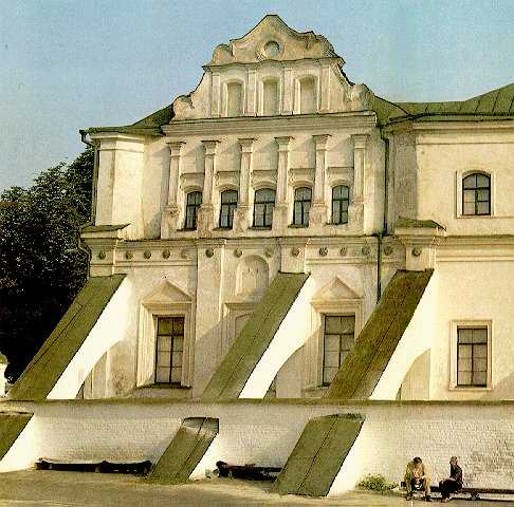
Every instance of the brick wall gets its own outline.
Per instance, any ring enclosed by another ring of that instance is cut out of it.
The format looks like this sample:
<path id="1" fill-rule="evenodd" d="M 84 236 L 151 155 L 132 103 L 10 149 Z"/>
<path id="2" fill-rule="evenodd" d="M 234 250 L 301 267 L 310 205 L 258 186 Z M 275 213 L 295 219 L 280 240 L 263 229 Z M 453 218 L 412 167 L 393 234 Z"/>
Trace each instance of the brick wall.
<path id="1" fill-rule="evenodd" d="M 228 462 L 276 466 L 284 464 L 308 420 L 313 417 L 333 413 L 360 413 L 366 415 L 366 421 L 355 445 L 331 490 L 331 495 L 350 489 L 366 473 L 380 473 L 393 481 L 401 481 L 407 461 L 419 454 L 430 468 L 433 484 L 447 475 L 451 455 L 459 456 L 467 485 L 511 487 L 514 482 L 514 402 L 493 403 L 487 402 L 464 403 L 370 402 L 352 405 L 288 402 L 257 402 L 241 401 L 223 404 L 189 403 L 158 400 L 122 400 L 116 401 L 61 401 L 30 403 L 2 402 L 0 410 L 32 410 L 35 414 L 32 423 L 0 463 L 0 471 L 24 468 L 41 457 L 65 460 L 157 460 L 177 430 L 183 417 L 207 416 L 220 418 L 220 433 L 195 471 L 194 476 L 201 477 L 206 469 L 213 469 L 218 458 Z"/>

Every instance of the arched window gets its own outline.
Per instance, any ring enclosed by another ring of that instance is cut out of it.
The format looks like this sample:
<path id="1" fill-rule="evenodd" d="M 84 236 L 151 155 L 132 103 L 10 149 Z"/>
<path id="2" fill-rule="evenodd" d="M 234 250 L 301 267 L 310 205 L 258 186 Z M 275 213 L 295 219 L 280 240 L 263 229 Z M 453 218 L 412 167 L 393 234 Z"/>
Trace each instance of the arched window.
<path id="1" fill-rule="evenodd" d="M 194 191 L 187 194 L 186 199 L 185 220 L 184 229 L 189 230 L 195 230 L 197 227 L 197 222 L 198 212 L 199 208 L 202 203 L 202 192 L 198 191 Z"/>
<path id="2" fill-rule="evenodd" d="M 303 79 L 299 81 L 299 97 L 300 105 L 299 110 L 300 114 L 312 113 L 316 112 L 317 108 L 316 91 L 316 80 L 312 77 L 308 77 Z"/>
<path id="3" fill-rule="evenodd" d="M 293 225 L 302 226 L 308 226 L 309 222 L 309 215 L 311 203 L 312 196 L 312 192 L 310 188 L 306 187 L 302 187 L 295 190 L 294 200 L 293 221 Z"/>
<path id="4" fill-rule="evenodd" d="M 263 115 L 266 116 L 277 115 L 279 112 L 279 89 L 277 80 L 270 79 L 263 82 Z"/>
<path id="5" fill-rule="evenodd" d="M 235 190 L 226 190 L 221 193 L 221 203 L 220 212 L 219 227 L 224 228 L 231 229 L 233 226 L 233 219 L 235 210 L 237 206 L 238 196 L 238 192 Z"/>
<path id="6" fill-rule="evenodd" d="M 348 224 L 349 191 L 349 187 L 341 185 L 332 188 L 332 223 L 337 225 L 342 224 Z"/>
<path id="7" fill-rule="evenodd" d="M 236 116 L 242 116 L 243 112 L 243 88 L 241 83 L 237 82 L 227 83 L 227 116 L 231 117 Z"/>
<path id="8" fill-rule="evenodd" d="M 463 178 L 462 183 L 462 215 L 491 215 L 491 183 L 490 176 L 482 173 L 473 173 Z"/>
<path id="9" fill-rule="evenodd" d="M 272 228 L 273 211 L 275 203 L 275 190 L 266 188 L 255 191 L 254 212 L 254 218 L 253 227 L 265 227 Z"/>

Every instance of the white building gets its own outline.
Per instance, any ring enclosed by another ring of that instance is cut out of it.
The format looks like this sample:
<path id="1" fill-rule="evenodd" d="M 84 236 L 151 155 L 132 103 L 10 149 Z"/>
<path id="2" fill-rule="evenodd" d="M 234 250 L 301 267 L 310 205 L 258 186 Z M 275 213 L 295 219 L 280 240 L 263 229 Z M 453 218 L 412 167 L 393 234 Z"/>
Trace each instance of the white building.
<path id="1" fill-rule="evenodd" d="M 278 16 L 269 15 L 243 37 L 217 46 L 195 91 L 175 99 L 171 105 L 130 126 L 91 128 L 83 134 L 96 148 L 94 224 L 83 229 L 82 238 L 91 251 L 90 281 L 68 316 L 11 391 L 11 399 L 60 398 L 162 397 L 213 401 L 230 398 L 320 398 L 340 400 L 508 400 L 514 398 L 514 313 L 514 202 L 509 189 L 514 188 L 514 84 L 465 101 L 436 103 L 393 103 L 376 96 L 365 85 L 352 83 L 342 70 L 344 61 L 323 36 L 291 30 Z M 38 368 L 43 354 L 47 359 L 44 376 Z M 69 346 L 55 350 L 58 339 Z"/>

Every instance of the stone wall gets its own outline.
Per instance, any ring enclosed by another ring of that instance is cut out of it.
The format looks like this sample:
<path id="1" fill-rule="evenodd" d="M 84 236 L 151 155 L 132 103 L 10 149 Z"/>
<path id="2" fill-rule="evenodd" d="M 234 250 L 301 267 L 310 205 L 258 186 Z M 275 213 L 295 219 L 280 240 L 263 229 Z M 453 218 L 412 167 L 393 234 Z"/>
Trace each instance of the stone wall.
<path id="1" fill-rule="evenodd" d="M 60 401 L 32 403 L 2 402 L 3 410 L 29 410 L 35 413 L 33 420 L 1 462 L 0 472 L 25 468 L 41 457 L 63 460 L 158 460 L 185 417 L 206 416 L 220 418 L 220 433 L 193 474 L 195 478 L 203 477 L 205 469 L 213 469 L 217 459 L 235 463 L 254 463 L 265 466 L 283 466 L 306 424 L 312 417 L 335 413 L 359 413 L 365 415 L 366 421 L 342 471 L 333 484 L 330 494 L 338 494 L 353 487 L 357 481 L 368 473 L 382 474 L 392 481 L 401 481 L 407 461 L 419 454 L 431 470 L 432 483 L 436 483 L 448 473 L 450 455 L 459 455 L 466 485 L 497 487 L 511 487 L 514 480 L 514 433 L 513 402 L 366 402 L 344 405 L 321 403 L 242 401 L 216 404 L 125 399 L 114 401 Z"/>

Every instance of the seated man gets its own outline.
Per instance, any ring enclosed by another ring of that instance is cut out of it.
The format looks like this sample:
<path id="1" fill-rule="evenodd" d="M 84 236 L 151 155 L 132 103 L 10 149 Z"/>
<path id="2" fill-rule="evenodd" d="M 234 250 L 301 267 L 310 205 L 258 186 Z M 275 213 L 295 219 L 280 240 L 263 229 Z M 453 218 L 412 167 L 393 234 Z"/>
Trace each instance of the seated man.
<path id="1" fill-rule="evenodd" d="M 413 491 L 424 491 L 425 495 L 425 501 L 431 502 L 430 489 L 430 480 L 425 466 L 420 457 L 415 457 L 407 466 L 404 479 L 406 484 L 407 493 L 406 496 L 406 500 L 411 500 Z"/>
<path id="2" fill-rule="evenodd" d="M 448 502 L 450 498 L 450 494 L 461 490 L 463 485 L 462 474 L 462 470 L 458 463 L 457 457 L 453 456 L 450 460 L 450 477 L 444 480 L 445 481 L 440 481 L 439 486 L 442 497 L 442 502 Z"/>

